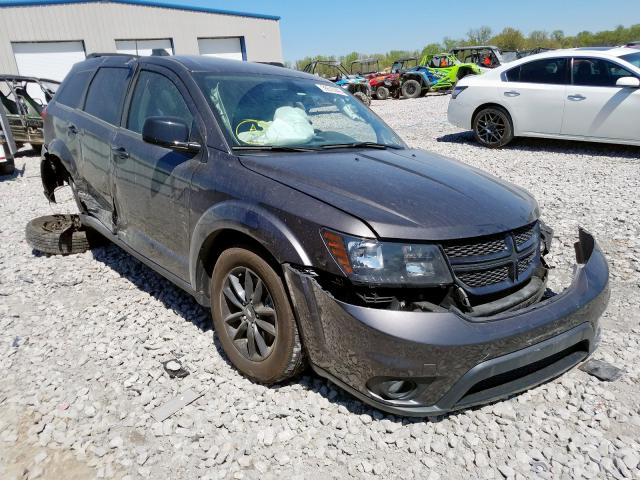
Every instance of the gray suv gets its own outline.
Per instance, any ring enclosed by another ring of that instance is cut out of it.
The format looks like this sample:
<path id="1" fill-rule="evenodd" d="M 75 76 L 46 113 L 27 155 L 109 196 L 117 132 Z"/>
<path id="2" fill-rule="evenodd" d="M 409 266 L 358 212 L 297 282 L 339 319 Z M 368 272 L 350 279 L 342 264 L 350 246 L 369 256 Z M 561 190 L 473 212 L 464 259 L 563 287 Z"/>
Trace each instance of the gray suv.
<path id="1" fill-rule="evenodd" d="M 45 196 L 55 202 L 55 188 L 68 184 L 73 188 L 83 226 L 97 231 L 211 308 L 214 329 L 231 363 L 253 381 L 270 384 L 290 378 L 306 365 L 365 402 L 385 411 L 416 416 L 434 415 L 505 397 L 555 377 L 587 357 L 597 346 L 599 335 L 598 320 L 608 301 L 608 266 L 592 235 L 580 229 L 576 247 L 577 265 L 572 286 L 556 296 L 546 289 L 548 270 L 544 257 L 551 245 L 552 232 L 540 219 L 537 203 L 527 192 L 462 163 L 427 152 L 410 149 L 380 118 L 340 87 L 312 75 L 272 66 L 197 57 L 149 57 L 97 56 L 75 66 L 45 112 L 45 148 L 41 167 Z"/>

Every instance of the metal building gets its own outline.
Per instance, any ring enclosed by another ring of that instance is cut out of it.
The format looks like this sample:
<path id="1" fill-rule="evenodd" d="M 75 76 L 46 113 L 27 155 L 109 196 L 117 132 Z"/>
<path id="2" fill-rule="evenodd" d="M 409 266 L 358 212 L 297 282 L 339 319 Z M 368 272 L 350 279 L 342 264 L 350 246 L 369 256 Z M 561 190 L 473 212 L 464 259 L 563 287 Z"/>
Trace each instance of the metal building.
<path id="1" fill-rule="evenodd" d="M 209 55 L 249 61 L 282 62 L 282 55 L 279 24 L 280 17 L 150 0 L 5 0 L 0 6 L 0 73 L 17 74 L 62 80 L 73 64 L 96 52 L 115 52 L 145 55 L 162 50 L 169 54 Z"/>

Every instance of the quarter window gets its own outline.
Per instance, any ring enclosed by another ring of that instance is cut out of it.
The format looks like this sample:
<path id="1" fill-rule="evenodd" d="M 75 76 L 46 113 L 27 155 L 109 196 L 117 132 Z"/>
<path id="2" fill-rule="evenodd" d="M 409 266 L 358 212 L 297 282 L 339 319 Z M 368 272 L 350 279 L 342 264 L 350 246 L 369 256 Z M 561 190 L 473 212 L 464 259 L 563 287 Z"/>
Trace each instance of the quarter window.
<path id="1" fill-rule="evenodd" d="M 109 68 L 103 67 L 98 70 L 89 87 L 85 104 L 84 111 L 113 125 L 119 125 L 120 115 L 122 104 L 128 81 L 129 69 L 123 68 Z"/>
<path id="2" fill-rule="evenodd" d="M 556 84 L 561 85 L 567 83 L 567 58 L 549 58 L 547 59 L 537 60 L 522 64 L 505 72 L 505 79 L 510 82 L 521 82 L 543 84 Z"/>
<path id="3" fill-rule="evenodd" d="M 147 118 L 157 116 L 178 118 L 191 127 L 193 122 L 193 117 L 182 95 L 174 83 L 166 77 L 158 73 L 147 71 L 142 71 L 139 76 L 134 91 L 127 120 L 127 129 L 137 133 L 142 133 L 144 123 Z"/>
<path id="4" fill-rule="evenodd" d="M 614 87 L 618 79 L 623 77 L 634 76 L 632 73 L 615 63 L 606 60 L 594 58 L 574 58 L 572 69 L 573 85 L 610 87 Z"/>

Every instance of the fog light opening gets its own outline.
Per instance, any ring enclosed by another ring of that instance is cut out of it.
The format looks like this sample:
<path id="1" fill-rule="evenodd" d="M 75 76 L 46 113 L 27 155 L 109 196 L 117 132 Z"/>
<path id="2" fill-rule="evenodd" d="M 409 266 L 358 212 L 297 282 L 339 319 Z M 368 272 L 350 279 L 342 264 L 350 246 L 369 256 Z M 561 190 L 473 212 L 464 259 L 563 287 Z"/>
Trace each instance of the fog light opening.
<path id="1" fill-rule="evenodd" d="M 414 381 L 402 379 L 390 379 L 382 381 L 376 382 L 368 387 L 371 388 L 369 389 L 381 397 L 388 400 L 397 400 L 404 399 L 412 395 L 415 391 L 417 387 Z"/>

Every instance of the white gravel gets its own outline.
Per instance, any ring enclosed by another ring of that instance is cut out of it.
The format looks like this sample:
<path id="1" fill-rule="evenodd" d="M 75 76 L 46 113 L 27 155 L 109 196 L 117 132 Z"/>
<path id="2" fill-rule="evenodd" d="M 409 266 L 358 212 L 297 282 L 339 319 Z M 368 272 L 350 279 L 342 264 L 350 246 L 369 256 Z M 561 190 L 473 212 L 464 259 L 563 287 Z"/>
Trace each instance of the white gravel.
<path id="1" fill-rule="evenodd" d="M 72 208 L 72 202 L 50 208 L 41 192 L 38 158 L 22 157 L 16 161 L 20 174 L 0 178 L 0 356 L 0 478 L 171 478 L 397 478 L 640 478 L 640 214 L 640 148 L 522 139 L 504 150 L 493 151 L 477 146 L 469 135 L 446 123 L 447 96 L 431 96 L 418 100 L 375 102 L 372 107 L 412 145 L 454 157 L 525 187 L 538 198 L 545 221 L 555 229 L 553 285 L 558 288 L 569 283 L 578 224 L 594 233 L 611 263 L 611 301 L 603 320 L 603 342 L 594 357 L 609 361 L 625 371 L 621 379 L 605 384 L 575 368 L 556 380 L 507 401 L 451 415 L 436 421 L 396 418 L 371 409 L 312 374 L 273 389 L 255 385 L 238 375 L 221 356 L 218 343 L 213 344 L 208 312 L 181 291 L 112 245 L 78 256 L 50 257 L 33 254 L 24 240 L 24 227 L 29 218 Z M 155 422 L 150 412 L 190 388 L 202 396 L 162 423 Z M 191 373 L 184 379 L 169 379 L 161 363 L 176 356 Z"/>

